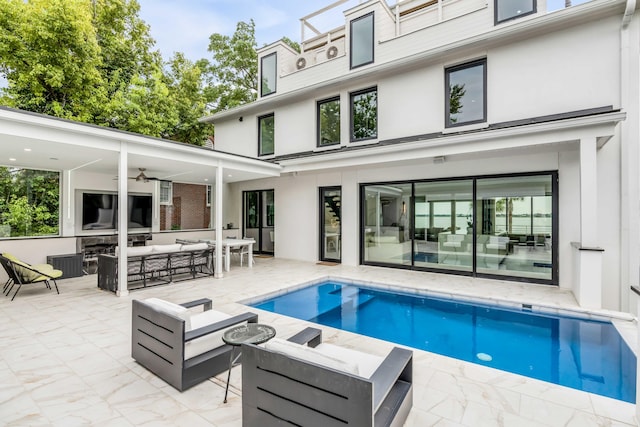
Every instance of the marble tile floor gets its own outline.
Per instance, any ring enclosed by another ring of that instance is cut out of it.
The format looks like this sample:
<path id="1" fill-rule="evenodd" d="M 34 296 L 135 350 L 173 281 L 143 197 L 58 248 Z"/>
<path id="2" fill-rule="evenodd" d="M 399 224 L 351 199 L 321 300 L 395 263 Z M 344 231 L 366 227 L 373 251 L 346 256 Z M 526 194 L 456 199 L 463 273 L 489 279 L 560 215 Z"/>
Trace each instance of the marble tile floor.
<path id="1" fill-rule="evenodd" d="M 572 310 L 578 308 L 571 293 L 553 287 L 371 267 L 331 266 L 273 258 L 258 258 L 253 269 L 235 266 L 221 279 L 205 278 L 135 291 L 123 298 L 97 289 L 95 275 L 58 281 L 61 295 L 38 286 L 25 286 L 13 302 L 0 295 L 2 326 L 0 333 L 0 424 L 10 426 L 66 426 L 85 425 L 108 426 L 241 426 L 241 367 L 233 368 L 229 402 L 222 404 L 226 373 L 180 393 L 134 362 L 130 356 L 131 300 L 155 296 L 179 303 L 205 297 L 213 299 L 215 309 L 236 314 L 250 309 L 238 302 L 329 276 L 465 296 L 489 298 L 499 303 L 517 302 Z M 414 403 L 405 426 L 625 426 L 636 425 L 634 405 L 414 349 Z M 383 355 L 392 347 L 391 343 L 321 326 L 326 341 Z M 258 310 L 261 322 L 274 325 L 280 337 L 288 337 L 310 323 Z M 631 337 L 635 336 L 635 324 L 623 318 L 619 321 Z"/>

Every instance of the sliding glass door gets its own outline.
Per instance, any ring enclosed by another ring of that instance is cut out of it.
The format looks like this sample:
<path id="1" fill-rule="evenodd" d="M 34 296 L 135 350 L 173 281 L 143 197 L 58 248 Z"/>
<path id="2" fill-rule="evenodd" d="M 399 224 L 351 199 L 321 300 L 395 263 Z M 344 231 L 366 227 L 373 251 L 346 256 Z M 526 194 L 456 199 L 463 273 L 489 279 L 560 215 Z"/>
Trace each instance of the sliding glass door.
<path id="1" fill-rule="evenodd" d="M 553 181 L 551 175 L 477 179 L 477 216 L 479 225 L 476 229 L 476 239 L 478 243 L 477 272 L 495 275 L 515 276 L 551 280 L 553 276 L 553 219 L 554 215 L 553 202 Z"/>
<path id="2" fill-rule="evenodd" d="M 465 271 L 472 271 L 473 215 L 473 180 L 462 180 L 460 181 L 451 181 L 420 183 L 415 183 L 414 257 L 414 265 L 433 268 L 444 268 Z"/>
<path id="3" fill-rule="evenodd" d="M 426 270 L 442 270 L 478 276 L 501 276 L 541 283 L 558 284 L 557 251 L 554 238 L 557 227 L 557 172 L 531 174 L 395 183 L 374 183 L 361 186 L 361 259 L 363 264 L 405 267 Z"/>
<path id="4" fill-rule="evenodd" d="M 322 187 L 320 191 L 320 260 L 324 261 L 341 262 L 341 187 Z"/>
<path id="5" fill-rule="evenodd" d="M 274 221 L 275 217 L 274 190 L 261 190 L 257 191 L 243 191 L 244 219 L 243 225 L 244 229 L 243 236 L 254 239 L 256 243 L 254 246 L 254 252 L 268 254 L 273 254 L 275 247 Z"/>

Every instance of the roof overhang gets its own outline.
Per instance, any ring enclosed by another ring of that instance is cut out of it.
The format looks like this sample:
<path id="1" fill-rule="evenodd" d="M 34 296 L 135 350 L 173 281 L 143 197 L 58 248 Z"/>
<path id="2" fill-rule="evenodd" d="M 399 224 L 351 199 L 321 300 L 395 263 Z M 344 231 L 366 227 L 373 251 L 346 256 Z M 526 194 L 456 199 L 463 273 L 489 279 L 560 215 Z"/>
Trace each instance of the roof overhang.
<path id="1" fill-rule="evenodd" d="M 481 129 L 470 132 L 448 134 L 405 142 L 399 141 L 392 144 L 363 147 L 355 150 L 317 153 L 290 159 L 284 159 L 277 161 L 284 168 L 283 173 L 346 168 L 366 165 L 371 166 L 407 162 L 413 162 L 440 157 L 489 155 L 498 157 L 512 154 L 516 152 L 537 151 L 552 151 L 574 149 L 582 138 L 595 138 L 599 149 L 615 135 L 617 124 L 626 119 L 626 113 L 615 111 L 609 113 L 495 129 Z"/>
<path id="2" fill-rule="evenodd" d="M 81 169 L 88 172 L 117 176 L 120 153 L 125 145 L 128 156 L 129 176 L 136 176 L 139 172 L 138 168 L 146 168 L 146 175 L 187 183 L 212 184 L 215 180 L 217 167 L 224 168 L 224 183 L 256 179 L 281 175 L 281 166 L 272 163 L 187 144 L 145 136 L 8 108 L 0 106 L 0 165 L 49 170 L 71 171 Z"/>

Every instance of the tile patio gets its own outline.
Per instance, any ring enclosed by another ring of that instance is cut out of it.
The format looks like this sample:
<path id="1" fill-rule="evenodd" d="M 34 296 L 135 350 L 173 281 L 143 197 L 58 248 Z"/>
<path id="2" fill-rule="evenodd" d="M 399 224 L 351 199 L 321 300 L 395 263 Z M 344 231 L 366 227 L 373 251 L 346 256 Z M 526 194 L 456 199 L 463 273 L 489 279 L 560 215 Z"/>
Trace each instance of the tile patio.
<path id="1" fill-rule="evenodd" d="M 229 403 L 223 404 L 225 374 L 180 393 L 138 365 L 130 356 L 131 300 L 154 296 L 176 302 L 206 297 L 213 299 L 215 309 L 234 314 L 249 310 L 240 301 L 328 276 L 493 299 L 500 303 L 512 302 L 537 304 L 568 309 L 578 308 L 572 294 L 552 287 L 370 267 L 331 266 L 273 258 L 258 258 L 253 269 L 236 266 L 222 279 L 207 278 L 140 290 L 120 298 L 96 288 L 96 276 L 59 280 L 60 295 L 37 286 L 25 286 L 12 303 L 9 298 L 0 297 L 0 313 L 3 325 L 0 336 L 0 424 L 11 426 L 40 425 L 70 426 L 77 425 L 117 426 L 241 426 L 240 366 L 233 369 Z M 414 349 L 414 404 L 405 426 L 636 426 L 634 405 Z M 325 340 L 382 354 L 392 347 L 391 343 L 323 327 Z M 280 337 L 288 337 L 309 323 L 257 310 L 261 322 L 274 325 Z M 635 346 L 635 323 L 620 321 L 622 328 Z"/>

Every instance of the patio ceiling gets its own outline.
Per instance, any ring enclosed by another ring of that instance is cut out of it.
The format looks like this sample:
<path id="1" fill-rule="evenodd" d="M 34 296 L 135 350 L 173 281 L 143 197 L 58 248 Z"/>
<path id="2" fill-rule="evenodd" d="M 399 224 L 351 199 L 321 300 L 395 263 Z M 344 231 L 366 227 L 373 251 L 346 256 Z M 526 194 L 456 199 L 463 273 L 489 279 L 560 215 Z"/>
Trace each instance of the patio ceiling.
<path id="1" fill-rule="evenodd" d="M 237 156 L 209 149 L 81 123 L 0 107 L 0 165 L 39 169 L 69 171 L 78 170 L 117 177 L 120 152 L 124 142 L 128 153 L 128 177 L 135 177 L 140 173 L 139 168 L 144 168 L 147 176 L 179 182 L 203 184 L 214 184 L 217 166 L 221 164 L 224 170 L 223 179 L 225 183 L 255 179 L 280 175 L 280 166 L 259 160 Z"/>

